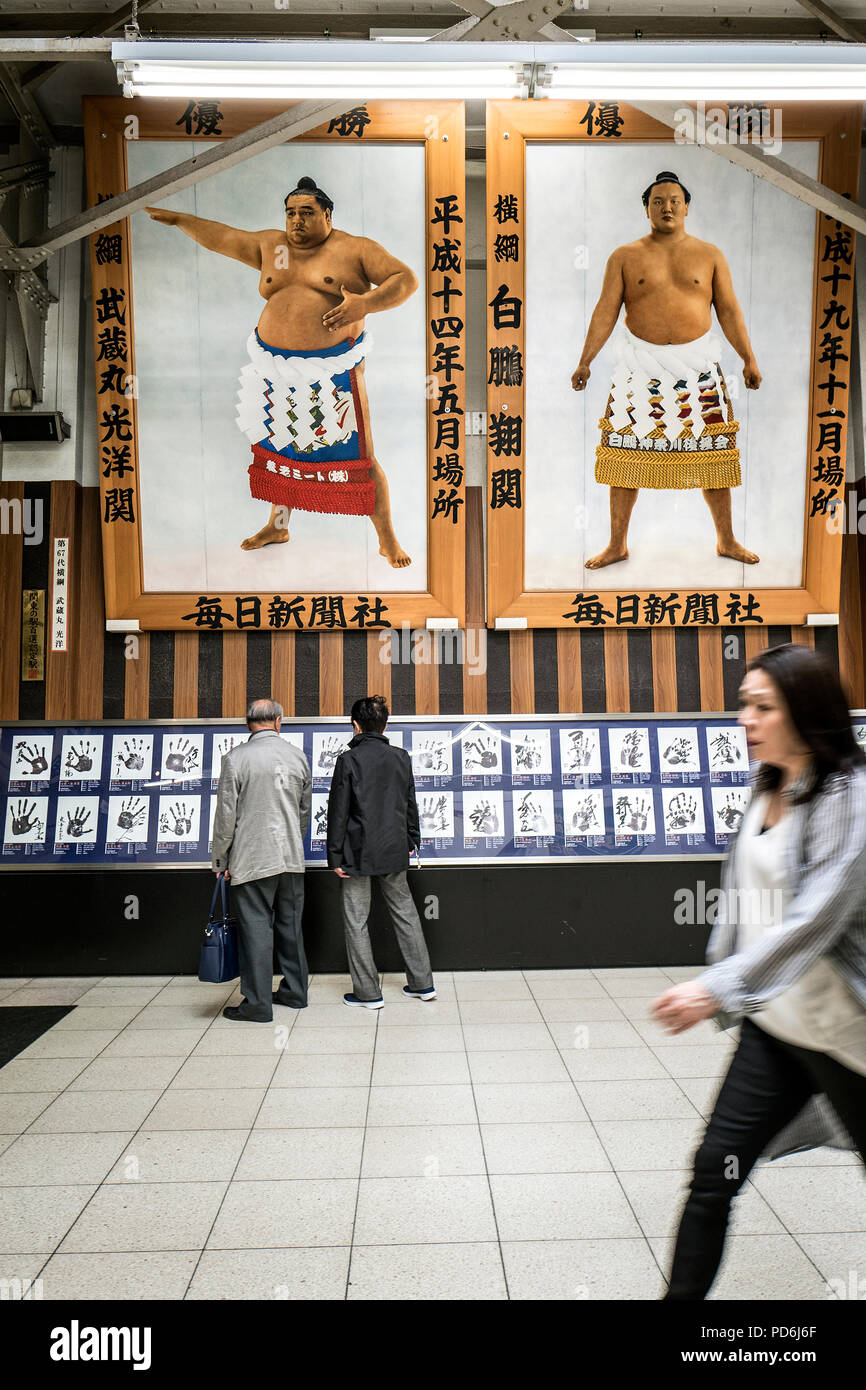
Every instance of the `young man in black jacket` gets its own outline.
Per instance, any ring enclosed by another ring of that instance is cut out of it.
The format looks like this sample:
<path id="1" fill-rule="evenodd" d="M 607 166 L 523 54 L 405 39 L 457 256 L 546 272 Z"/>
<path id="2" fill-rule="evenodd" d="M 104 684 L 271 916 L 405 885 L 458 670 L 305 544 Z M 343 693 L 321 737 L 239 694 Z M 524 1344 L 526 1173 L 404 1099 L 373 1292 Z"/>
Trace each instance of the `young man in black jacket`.
<path id="1" fill-rule="evenodd" d="M 373 876 L 380 883 L 406 969 L 408 983 L 403 994 L 429 1001 L 436 997 L 422 926 L 406 880 L 410 851 L 420 848 L 420 831 L 411 760 L 403 749 L 392 747 L 383 733 L 390 713 L 383 697 L 372 695 L 355 702 L 350 713 L 355 734 L 347 750 L 337 758 L 329 797 L 327 845 L 329 865 L 342 880 L 342 902 L 345 938 L 354 992 L 344 995 L 346 1005 L 377 1009 L 384 1006 L 367 926 Z"/>

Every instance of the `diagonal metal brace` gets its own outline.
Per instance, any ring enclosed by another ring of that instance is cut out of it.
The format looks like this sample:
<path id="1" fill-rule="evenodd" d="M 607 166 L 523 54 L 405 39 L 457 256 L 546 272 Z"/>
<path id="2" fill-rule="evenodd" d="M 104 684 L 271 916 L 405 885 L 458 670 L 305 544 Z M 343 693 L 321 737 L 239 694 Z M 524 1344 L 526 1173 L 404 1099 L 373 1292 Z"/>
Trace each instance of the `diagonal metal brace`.
<path id="1" fill-rule="evenodd" d="M 228 168 L 344 114 L 358 103 L 348 97 L 333 101 L 302 101 L 273 118 L 184 161 L 177 165 L 92 208 L 84 210 L 66 221 L 48 229 L 42 238 L 25 242 L 16 251 L 4 253 L 0 248 L 0 269 L 31 268 L 62 247 L 91 235 L 153 202 L 162 200 L 209 177 L 216 172 Z M 22 255 L 23 265 L 13 260 L 12 264 L 4 265 L 3 256 Z"/>

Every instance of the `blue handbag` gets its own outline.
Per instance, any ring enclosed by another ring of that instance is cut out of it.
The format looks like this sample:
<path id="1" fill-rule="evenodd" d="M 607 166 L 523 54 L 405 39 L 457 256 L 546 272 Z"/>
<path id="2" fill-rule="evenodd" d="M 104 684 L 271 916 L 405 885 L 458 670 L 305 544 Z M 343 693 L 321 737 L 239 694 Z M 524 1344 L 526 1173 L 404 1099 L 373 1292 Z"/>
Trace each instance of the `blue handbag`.
<path id="1" fill-rule="evenodd" d="M 201 950 L 198 977 L 201 982 L 224 983 L 234 980 L 239 974 L 236 920 L 228 917 L 225 876 L 220 875 L 215 886 L 207 925 Z M 220 920 L 215 920 L 216 903 L 221 890 L 222 914 Z"/>

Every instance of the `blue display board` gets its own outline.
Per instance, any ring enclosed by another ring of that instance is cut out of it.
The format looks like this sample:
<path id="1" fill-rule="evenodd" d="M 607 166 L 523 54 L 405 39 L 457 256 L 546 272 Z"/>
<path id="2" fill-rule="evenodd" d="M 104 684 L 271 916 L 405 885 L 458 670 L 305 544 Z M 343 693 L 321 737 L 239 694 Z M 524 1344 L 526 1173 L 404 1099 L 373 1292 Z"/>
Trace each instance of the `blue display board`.
<path id="1" fill-rule="evenodd" d="M 681 715 L 673 717 L 485 717 L 481 719 L 418 717 L 394 720 L 386 735 L 412 755 L 422 834 L 422 861 L 446 865 L 478 862 L 722 856 L 747 804 L 749 763 L 744 734 L 730 715 Z M 145 866 L 209 867 L 212 829 L 221 759 L 249 734 L 241 722 L 150 722 L 7 725 L 0 736 L 0 785 L 4 793 L 1 868 Z M 303 749 L 312 771 L 312 819 L 306 842 L 307 864 L 324 866 L 328 792 L 336 758 L 352 736 L 345 719 L 285 720 L 280 735 Z M 866 741 L 866 723 L 854 729 Z"/>

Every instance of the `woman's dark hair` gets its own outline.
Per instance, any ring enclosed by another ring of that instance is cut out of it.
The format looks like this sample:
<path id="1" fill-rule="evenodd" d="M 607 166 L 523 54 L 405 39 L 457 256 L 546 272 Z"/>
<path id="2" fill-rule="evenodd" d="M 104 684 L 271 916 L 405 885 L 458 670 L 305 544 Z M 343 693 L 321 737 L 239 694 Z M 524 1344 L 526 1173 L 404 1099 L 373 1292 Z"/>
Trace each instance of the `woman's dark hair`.
<path id="1" fill-rule="evenodd" d="M 820 792 L 827 777 L 835 773 L 846 773 L 856 766 L 866 764 L 866 756 L 854 737 L 846 698 L 837 671 L 823 655 L 806 646 L 790 643 L 762 651 L 749 663 L 747 670 L 762 670 L 775 682 L 787 707 L 792 724 L 812 755 L 817 776 L 814 786 L 797 797 L 798 803 L 807 802 Z M 781 768 L 763 763 L 755 782 L 755 793 L 776 790 L 782 775 Z"/>
<path id="2" fill-rule="evenodd" d="M 360 728 L 364 733 L 381 733 L 385 728 L 389 715 L 389 708 L 383 696 L 379 695 L 371 695 L 358 700 L 353 704 L 351 711 L 351 718 Z"/>

